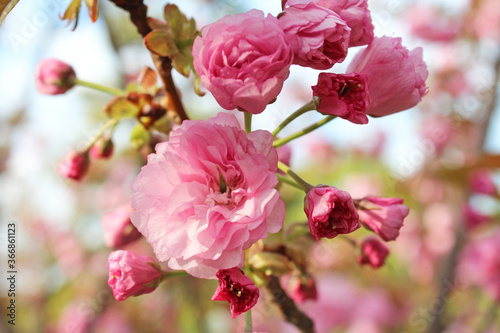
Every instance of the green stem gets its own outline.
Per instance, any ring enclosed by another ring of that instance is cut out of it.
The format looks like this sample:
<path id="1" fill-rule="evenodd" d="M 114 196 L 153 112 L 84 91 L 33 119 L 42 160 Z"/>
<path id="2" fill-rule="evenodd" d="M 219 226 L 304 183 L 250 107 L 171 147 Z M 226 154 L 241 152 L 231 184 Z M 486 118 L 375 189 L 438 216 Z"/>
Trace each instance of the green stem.
<path id="1" fill-rule="evenodd" d="M 284 183 L 286 183 L 298 189 L 303 190 L 302 186 L 296 183 L 295 181 L 280 174 L 277 174 L 278 180 Z"/>
<path id="2" fill-rule="evenodd" d="M 190 275 L 186 272 L 184 271 L 162 271 L 161 274 L 161 282 L 162 282 L 168 279 L 181 276 L 186 276 Z"/>
<path id="3" fill-rule="evenodd" d="M 109 119 L 99 130 L 89 141 L 89 143 L 87 146 L 87 150 L 91 148 L 99 139 L 104 133 L 107 129 L 112 128 L 112 131 L 118 122 L 118 119 L 112 118 L 113 119 Z"/>
<path id="4" fill-rule="evenodd" d="M 286 165 L 280 161 L 278 161 L 278 165 L 279 169 L 280 169 L 291 177 L 300 187 L 302 189 L 307 193 L 313 188 L 313 186 L 303 179 Z"/>
<path id="5" fill-rule="evenodd" d="M 289 116 L 275 129 L 273 133 L 272 133 L 274 137 L 285 127 L 296 118 L 305 113 L 312 110 L 316 110 L 313 102 L 311 99 L 311 101 L 307 103 L 303 106 L 294 112 Z"/>
<path id="6" fill-rule="evenodd" d="M 246 133 L 250 133 L 251 132 L 252 122 L 252 113 L 245 111 L 244 114 L 245 125 L 245 129 Z"/>
<path id="7" fill-rule="evenodd" d="M 245 317 L 245 325 L 244 332 L 247 333 L 247 332 L 249 333 L 253 332 L 252 321 L 252 316 L 251 309 L 247 311 L 246 310 Z"/>
<path id="8" fill-rule="evenodd" d="M 282 139 L 281 139 L 274 141 L 273 145 L 276 149 L 277 148 L 295 139 L 315 130 L 316 129 L 324 125 L 332 120 L 336 118 L 336 116 L 328 116 L 314 124 L 307 127 L 302 130 Z"/>
<path id="9" fill-rule="evenodd" d="M 75 84 L 86 87 L 103 92 L 118 96 L 122 96 L 126 95 L 126 92 L 120 89 L 113 88 L 90 82 L 78 79 L 76 79 Z"/>

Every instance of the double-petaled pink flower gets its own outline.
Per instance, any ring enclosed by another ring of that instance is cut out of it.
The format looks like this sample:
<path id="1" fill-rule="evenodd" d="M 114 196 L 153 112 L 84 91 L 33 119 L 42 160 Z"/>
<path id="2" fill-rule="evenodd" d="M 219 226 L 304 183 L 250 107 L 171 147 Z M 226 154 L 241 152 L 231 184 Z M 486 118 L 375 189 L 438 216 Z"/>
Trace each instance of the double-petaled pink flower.
<path id="1" fill-rule="evenodd" d="M 170 269 L 185 270 L 195 277 L 212 278 L 219 269 L 228 269 L 234 267 L 244 267 L 244 251 L 257 241 L 281 229 L 285 215 L 285 207 L 276 188 L 278 181 L 276 174 L 278 159 L 276 149 L 272 147 L 273 137 L 270 132 L 259 130 L 246 134 L 234 116 L 219 112 L 217 117 L 204 121 L 186 121 L 171 133 L 169 141 L 156 145 L 156 154 L 148 155 L 148 163 L 142 169 L 132 186 L 134 192 L 130 201 L 135 211 L 131 216 L 132 222 L 152 246 L 159 261 L 167 261 Z"/>
<path id="2" fill-rule="evenodd" d="M 379 268 L 384 265 L 386 259 L 389 254 L 389 250 L 387 246 L 381 241 L 377 238 L 373 236 L 367 236 L 363 241 L 361 245 L 361 253 L 358 257 L 359 263 L 363 265 L 367 264 L 374 268 Z"/>
<path id="3" fill-rule="evenodd" d="M 38 91 L 43 94 L 55 95 L 64 93 L 75 85 L 76 79 L 76 75 L 74 69 L 69 65 L 57 59 L 49 58 L 50 59 L 45 59 L 39 62 L 35 70 L 35 79 L 36 77 L 35 85 Z"/>
<path id="4" fill-rule="evenodd" d="M 401 44 L 401 38 L 384 37 L 376 38 L 364 49 L 359 52 L 348 66 L 347 72 L 352 72 L 364 74 L 368 81 L 368 89 L 370 97 L 370 105 L 365 114 L 376 116 L 384 116 L 408 109 L 418 104 L 427 92 L 427 88 L 425 84 L 428 74 L 427 68 L 422 59 L 422 48 L 416 48 L 410 51 Z"/>
<path id="5" fill-rule="evenodd" d="M 109 275 L 108 284 L 112 288 L 114 297 L 119 301 L 125 300 L 129 297 L 150 293 L 155 290 L 160 282 L 161 276 L 160 269 L 155 266 L 154 260 L 147 256 L 135 254 L 129 251 L 120 250 L 110 253 L 108 260 Z"/>
<path id="6" fill-rule="evenodd" d="M 316 69 L 329 69 L 335 64 L 343 61 L 346 57 L 349 43 L 350 33 L 350 29 L 338 14 L 326 8 L 317 5 L 311 2 L 307 4 L 299 4 L 288 7 L 281 13 L 278 20 L 292 46 L 294 53 L 294 58 L 293 63 L 306 67 L 310 67 Z"/>
<path id="7" fill-rule="evenodd" d="M 351 30 L 349 45 L 349 47 L 367 45 L 374 39 L 374 27 L 372 23 L 370 12 L 368 8 L 367 0 L 288 0 L 287 5 L 305 4 L 313 2 L 317 5 L 331 10 L 339 15 L 346 23 Z"/>
<path id="8" fill-rule="evenodd" d="M 404 219 L 409 213 L 409 207 L 403 204 L 403 199 L 397 198 L 366 197 L 358 202 L 358 211 L 361 222 L 378 235 L 385 241 L 395 240 L 399 235 L 400 229 L 403 225 Z"/>
<path id="9" fill-rule="evenodd" d="M 256 114 L 261 113 L 269 103 L 276 99 L 282 89 L 283 83 L 288 77 L 293 58 L 293 52 L 285 35 L 276 18 L 270 15 L 265 18 L 263 12 L 255 9 L 246 13 L 233 16 L 228 15 L 202 29 L 202 36 L 196 38 L 193 45 L 194 67 L 203 84 L 213 95 L 222 108 L 230 110 L 237 108 Z"/>
<path id="10" fill-rule="evenodd" d="M 214 294 L 211 300 L 222 301 L 229 301 L 232 317 L 234 318 L 251 309 L 257 302 L 260 294 L 259 289 L 249 277 L 245 275 L 241 269 L 235 267 L 235 268 L 220 270 L 216 273 L 216 276 L 219 280 L 219 285 Z"/>
<path id="11" fill-rule="evenodd" d="M 332 186 L 319 185 L 311 189 L 306 195 L 304 202 L 304 210 L 308 218 L 309 228 L 312 236 L 318 240 L 323 237 L 329 238 L 333 238 L 340 234 L 347 234 L 352 232 L 360 227 L 359 217 L 353 202 L 352 198 L 349 193 L 338 189 Z"/>
<path id="12" fill-rule="evenodd" d="M 357 124 L 364 124 L 368 123 L 368 118 L 365 113 L 369 106 L 370 100 L 366 80 L 364 76 L 356 73 L 345 74 L 325 73 L 320 73 L 318 77 L 318 84 L 312 87 L 313 92 L 313 96 L 317 98 L 317 110 L 321 113 L 327 115 L 334 115 L 350 121 Z"/>

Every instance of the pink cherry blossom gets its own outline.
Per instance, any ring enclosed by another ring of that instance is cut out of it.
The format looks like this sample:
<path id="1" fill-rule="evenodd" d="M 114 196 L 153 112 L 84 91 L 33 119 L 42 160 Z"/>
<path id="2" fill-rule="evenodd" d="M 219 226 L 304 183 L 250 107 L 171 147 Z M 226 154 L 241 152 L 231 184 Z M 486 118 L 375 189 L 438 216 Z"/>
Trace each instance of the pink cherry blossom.
<path id="1" fill-rule="evenodd" d="M 500 250 L 500 230 L 496 229 L 493 233 L 476 239 L 469 243 L 464 249 L 461 255 L 461 259 L 458 269 L 458 279 L 464 283 L 477 285 L 481 287 L 492 297 L 500 302 L 500 257 L 498 254 Z"/>
<path id="2" fill-rule="evenodd" d="M 308 299 L 313 300 L 317 300 L 317 291 L 315 281 L 311 276 L 308 276 L 304 278 L 304 280 L 300 277 L 293 288 L 291 297 L 294 301 L 298 303 L 302 303 Z"/>
<path id="3" fill-rule="evenodd" d="M 104 232 L 104 237 L 106 246 L 112 248 L 116 248 L 124 246 L 138 239 L 142 236 L 132 224 L 130 220 L 130 215 L 133 211 L 129 205 L 126 205 L 116 208 L 115 210 L 104 215 L 102 219 L 102 224 Z"/>
<path id="4" fill-rule="evenodd" d="M 359 216 L 363 224 L 373 231 L 385 241 L 395 240 L 399 235 L 399 229 L 403 226 L 404 218 L 409 214 L 409 210 L 408 206 L 403 205 L 403 199 L 397 198 L 366 197 L 359 202 L 360 209 L 358 210 Z"/>
<path id="5" fill-rule="evenodd" d="M 109 274 L 108 285 L 112 288 L 114 297 L 119 301 L 123 301 L 129 297 L 153 292 L 159 284 L 161 275 L 159 269 L 154 266 L 154 260 L 147 256 L 141 255 L 128 251 L 119 250 L 111 253 L 108 259 L 108 264 Z"/>
<path id="6" fill-rule="evenodd" d="M 219 280 L 219 285 L 214 294 L 211 300 L 222 301 L 229 301 L 232 317 L 234 318 L 251 309 L 257 302 L 260 294 L 259 289 L 249 277 L 245 275 L 241 269 L 235 267 L 235 268 L 220 270 L 215 274 Z"/>
<path id="7" fill-rule="evenodd" d="M 349 28 L 351 28 L 351 32 L 349 44 L 349 47 L 367 45 L 374 39 L 374 27 L 372 23 L 370 12 L 368 8 L 367 0 L 288 0 L 287 5 L 306 4 L 313 1 L 317 5 L 331 10 L 338 14 L 346 23 Z"/>
<path id="8" fill-rule="evenodd" d="M 80 181 L 87 172 L 90 164 L 89 154 L 88 151 L 82 152 L 71 151 L 66 155 L 64 160 L 59 164 L 57 169 L 59 174 L 64 177 L 78 181 Z"/>
<path id="9" fill-rule="evenodd" d="M 359 218 L 352 199 L 349 193 L 338 189 L 332 186 L 318 185 L 308 192 L 304 200 L 304 210 L 308 218 L 309 228 L 313 237 L 318 240 L 323 237 L 329 238 L 333 238 L 340 234 L 345 234 L 353 232 L 360 227 Z"/>
<path id="10" fill-rule="evenodd" d="M 50 59 L 45 59 L 39 62 L 35 70 L 35 76 L 36 78 L 35 85 L 38 91 L 43 94 L 55 95 L 64 93 L 75 85 L 76 76 L 75 72 L 71 66 L 57 59 L 49 58 Z"/>
<path id="11" fill-rule="evenodd" d="M 196 277 L 213 278 L 218 270 L 244 266 L 243 251 L 262 238 L 281 229 L 285 215 L 285 207 L 275 186 L 279 183 L 276 175 L 278 159 L 276 149 L 272 147 L 273 137 L 270 132 L 259 130 L 246 134 L 233 115 L 219 113 L 217 117 L 204 121 L 185 121 L 171 133 L 169 141 L 156 145 L 156 154 L 148 155 L 148 162 L 133 183 L 132 207 L 136 210 L 131 216 L 132 222 L 152 246 L 159 261 L 167 261 L 170 269 L 183 270 Z"/>
<path id="12" fill-rule="evenodd" d="M 401 43 L 401 38 L 393 38 L 384 36 L 380 38 L 375 38 L 368 47 L 360 51 L 354 58 L 347 68 L 347 72 L 353 72 L 363 74 L 367 77 L 368 83 L 368 89 L 370 97 L 370 105 L 365 114 L 375 116 L 384 116 L 408 109 L 418 104 L 427 92 L 427 88 L 425 84 L 428 74 L 427 68 L 422 59 L 422 48 L 416 48 L 409 52 Z"/>
<path id="13" fill-rule="evenodd" d="M 293 63 L 302 66 L 317 69 L 329 69 L 335 64 L 343 61 L 346 56 L 349 43 L 350 29 L 338 14 L 326 8 L 317 5 L 313 3 L 295 5 L 285 8 L 278 20 L 279 24 L 283 29 L 294 51 L 294 58 Z"/>
<path id="14" fill-rule="evenodd" d="M 320 73 L 318 77 L 318 84 L 312 87 L 313 95 L 319 99 L 318 108 L 319 112 L 326 115 L 335 115 L 357 124 L 364 124 L 368 123 L 368 118 L 365 113 L 369 106 L 370 101 L 365 77 L 356 73 L 345 74 L 325 73 Z"/>
<path id="15" fill-rule="evenodd" d="M 377 238 L 373 236 L 367 236 L 363 241 L 361 245 L 361 254 L 358 258 L 359 263 L 363 265 L 367 264 L 375 268 L 379 268 L 384 265 L 386 259 L 389 254 L 389 250 L 387 246 Z"/>
<path id="16" fill-rule="evenodd" d="M 211 92 L 221 107 L 228 110 L 239 108 L 255 114 L 261 113 L 279 94 L 285 81 L 289 74 L 289 69 L 293 59 L 293 52 L 287 39 L 276 18 L 270 15 L 265 17 L 262 11 L 254 9 L 246 13 L 234 16 L 228 15 L 202 29 L 202 36 L 195 39 L 193 47 L 194 67 L 201 80 L 202 84 Z"/>
<path id="17" fill-rule="evenodd" d="M 472 193 L 476 193 L 488 195 L 493 197 L 498 196 L 498 190 L 496 185 L 493 179 L 493 175 L 489 170 L 485 169 L 477 169 L 472 172 L 469 177 L 469 188 Z"/>

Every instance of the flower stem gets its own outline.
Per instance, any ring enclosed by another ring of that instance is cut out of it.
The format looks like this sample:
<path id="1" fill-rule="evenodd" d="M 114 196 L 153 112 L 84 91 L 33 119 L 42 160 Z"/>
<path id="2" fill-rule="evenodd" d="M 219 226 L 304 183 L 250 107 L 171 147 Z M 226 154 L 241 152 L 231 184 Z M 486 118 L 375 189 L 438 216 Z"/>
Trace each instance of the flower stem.
<path id="1" fill-rule="evenodd" d="M 118 96 L 122 96 L 126 95 L 125 91 L 123 91 L 123 90 L 105 86 L 98 84 L 78 79 L 76 79 L 75 84 L 103 92 Z"/>
<path id="2" fill-rule="evenodd" d="M 161 282 L 162 282 L 168 279 L 181 276 L 185 276 L 189 275 L 187 272 L 183 271 L 162 271 L 161 274 Z"/>
<path id="3" fill-rule="evenodd" d="M 252 321 L 252 314 L 251 309 L 247 311 L 246 310 L 245 317 L 245 323 L 244 332 L 247 333 L 247 332 L 249 333 L 253 332 Z"/>
<path id="4" fill-rule="evenodd" d="M 291 177 L 300 187 L 302 189 L 307 193 L 308 192 L 314 187 L 306 181 L 297 174 L 286 165 L 280 161 L 278 161 L 278 165 L 279 169 L 280 169 Z"/>
<path id="5" fill-rule="evenodd" d="M 244 113 L 245 127 L 245 131 L 246 133 L 250 133 L 251 132 L 252 122 L 252 113 L 245 111 Z"/>
<path id="6" fill-rule="evenodd" d="M 303 190 L 302 186 L 297 183 L 291 179 L 288 178 L 282 175 L 278 174 L 277 173 L 278 180 L 282 182 L 286 183 L 298 189 Z"/>
<path id="7" fill-rule="evenodd" d="M 113 119 L 109 119 L 98 131 L 89 141 L 88 145 L 87 146 L 87 150 L 91 148 L 98 140 L 104 133 L 107 129 L 112 128 L 112 131 L 118 122 L 118 119 L 112 118 Z"/>
<path id="8" fill-rule="evenodd" d="M 314 110 L 316 109 L 312 100 L 311 101 L 307 103 L 303 106 L 294 112 L 289 116 L 276 128 L 272 134 L 276 137 L 277 134 L 292 121 L 301 115 L 309 111 Z"/>
<path id="9" fill-rule="evenodd" d="M 281 146 L 295 139 L 315 130 L 316 129 L 324 125 L 332 120 L 336 118 L 336 116 L 328 116 L 314 124 L 307 127 L 302 130 L 282 139 L 281 139 L 274 141 L 273 146 L 276 148 Z"/>

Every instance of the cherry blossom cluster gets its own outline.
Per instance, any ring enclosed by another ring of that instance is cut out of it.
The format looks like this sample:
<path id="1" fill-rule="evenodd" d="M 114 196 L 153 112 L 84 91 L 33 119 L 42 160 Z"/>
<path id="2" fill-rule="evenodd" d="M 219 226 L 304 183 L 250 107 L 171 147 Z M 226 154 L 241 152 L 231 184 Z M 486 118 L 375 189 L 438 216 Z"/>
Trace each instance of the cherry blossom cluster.
<path id="1" fill-rule="evenodd" d="M 233 318 L 251 309 L 259 298 L 259 289 L 254 280 L 290 271 L 285 267 L 285 259 L 276 259 L 276 253 L 264 252 L 250 257 L 249 252 L 271 233 L 278 233 L 283 228 L 286 208 L 277 187 L 284 182 L 304 191 L 304 211 L 310 237 L 318 241 L 352 233 L 362 226 L 375 234 L 360 242 L 352 240 L 360 249 L 359 262 L 377 268 L 383 265 L 390 251 L 384 242 L 395 240 L 409 211 L 402 199 L 371 196 L 355 199 L 347 192 L 330 185 L 311 185 L 293 170 L 277 149 L 338 117 L 356 124 L 368 124 L 368 116 L 379 117 L 406 110 L 416 105 L 428 91 L 424 83 L 428 74 L 420 47 L 410 51 L 403 46 L 400 38 L 375 37 L 367 1 L 291 0 L 284 3 L 282 12 L 276 16 L 254 9 L 235 16 L 228 15 L 203 28 L 192 44 L 192 67 L 200 81 L 223 109 L 245 113 L 245 129 L 241 127 L 235 115 L 222 112 L 207 120 L 185 120 L 173 129 L 169 128 L 133 182 L 130 206 L 120 208 L 103 219 L 106 244 L 113 248 L 119 248 L 143 236 L 151 246 L 158 261 L 166 264 L 170 271 L 164 271 L 152 258 L 121 250 L 111 253 L 109 260 L 109 283 L 117 300 L 152 292 L 164 279 L 184 272 L 198 278 L 218 278 L 219 285 L 212 299 L 229 301 Z M 285 120 L 273 133 L 265 130 L 251 130 L 251 117 L 266 111 L 267 106 L 278 98 L 293 65 L 325 71 L 344 61 L 351 47 L 364 45 L 349 65 L 345 74 L 321 71 L 316 85 L 311 88 L 311 100 Z M 82 152 L 71 152 L 58 169 L 64 177 L 81 180 L 89 166 L 89 154 L 95 158 L 109 157 L 113 150 L 110 135 L 101 134 Z M 37 87 L 41 93 L 60 94 L 80 83 L 71 67 L 56 60 L 46 60 L 37 71 Z M 133 115 L 148 132 L 150 124 L 169 114 L 152 103 L 161 96 L 146 89 L 139 94 L 117 98 L 123 103 L 140 103 L 140 110 Z M 289 137 L 279 138 L 278 134 L 288 123 L 304 113 L 314 110 L 326 116 L 323 120 Z M 296 299 L 315 298 L 314 278 L 308 276 L 296 286 Z M 110 113 L 111 123 L 107 128 L 114 127 L 121 117 Z M 158 54 L 160 47 L 150 37 L 148 41 Z"/>

